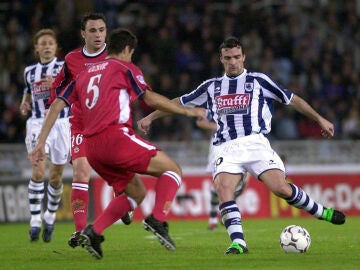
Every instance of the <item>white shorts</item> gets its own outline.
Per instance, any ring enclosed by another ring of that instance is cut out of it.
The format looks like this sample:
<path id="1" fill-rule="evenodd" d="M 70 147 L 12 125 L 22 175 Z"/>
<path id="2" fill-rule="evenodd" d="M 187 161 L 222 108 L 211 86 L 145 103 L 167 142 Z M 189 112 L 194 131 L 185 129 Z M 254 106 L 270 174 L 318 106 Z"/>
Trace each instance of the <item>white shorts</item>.
<path id="1" fill-rule="evenodd" d="M 49 157 L 51 162 L 56 165 L 65 165 L 69 161 L 70 145 L 70 127 L 69 123 L 68 118 L 60 118 L 62 119 L 57 119 L 49 134 L 49 135 L 46 141 L 45 150 Z M 38 119 L 28 118 L 26 125 L 26 136 L 25 141 L 28 153 L 32 151 L 36 144 L 39 135 L 41 130 L 44 119 Z"/>
<path id="2" fill-rule="evenodd" d="M 229 141 L 213 147 L 215 162 L 213 177 L 215 180 L 216 175 L 222 172 L 226 172 L 232 174 L 244 174 L 248 172 L 256 178 L 265 171 L 272 169 L 278 169 L 285 172 L 285 168 L 283 162 L 276 152 L 272 148 L 267 138 L 265 138 L 263 134 L 254 134 Z"/>

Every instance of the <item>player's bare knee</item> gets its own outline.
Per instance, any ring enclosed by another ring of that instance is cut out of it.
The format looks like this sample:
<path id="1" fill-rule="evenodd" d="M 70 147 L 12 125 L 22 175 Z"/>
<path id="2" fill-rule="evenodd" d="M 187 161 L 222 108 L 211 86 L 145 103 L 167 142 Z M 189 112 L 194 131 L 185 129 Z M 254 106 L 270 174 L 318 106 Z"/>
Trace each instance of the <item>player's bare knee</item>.
<path id="1" fill-rule="evenodd" d="M 62 170 L 60 171 L 50 171 L 49 175 L 49 179 L 50 183 L 52 183 L 53 186 L 57 186 L 61 185 L 62 181 Z"/>
<path id="2" fill-rule="evenodd" d="M 135 194 L 137 195 L 133 197 L 133 198 L 139 206 L 141 204 L 144 199 L 146 195 L 146 189 L 140 189 L 138 193 L 139 194 Z"/>
<path id="3" fill-rule="evenodd" d="M 35 169 L 34 171 L 33 169 L 32 175 L 32 179 L 38 182 L 40 182 L 44 180 L 45 175 L 45 171 L 41 169 Z"/>
<path id="4" fill-rule="evenodd" d="M 170 171 L 174 172 L 180 177 L 182 177 L 182 170 L 180 166 L 175 161 L 171 159 L 167 159 L 169 160 L 164 160 L 164 164 L 166 164 L 166 168 L 165 166 L 164 171 Z"/>
<path id="5" fill-rule="evenodd" d="M 146 195 L 146 189 L 144 185 L 141 182 L 139 183 L 135 181 L 135 183 L 130 183 L 125 190 L 125 194 L 135 200 L 139 206 L 144 199 Z"/>
<path id="6" fill-rule="evenodd" d="M 76 180 L 78 182 L 83 182 L 88 183 L 90 180 L 91 174 L 91 170 L 88 170 L 82 167 L 77 167 L 79 168 L 74 168 L 73 175 L 74 180 Z"/>
<path id="7" fill-rule="evenodd" d="M 277 196 L 284 199 L 290 198 L 292 194 L 292 191 L 290 185 L 286 183 L 283 184 L 278 186 L 277 185 L 276 189 L 272 190 L 273 193 Z"/>
<path id="8" fill-rule="evenodd" d="M 221 202 L 225 202 L 235 200 L 234 195 L 236 188 L 231 182 L 223 181 L 215 181 L 214 183 L 214 187 L 217 194 L 218 194 L 219 200 Z"/>
<path id="9" fill-rule="evenodd" d="M 176 164 L 176 169 L 175 167 L 172 171 L 179 175 L 179 177 L 181 177 L 182 179 L 183 176 L 181 167 Z"/>

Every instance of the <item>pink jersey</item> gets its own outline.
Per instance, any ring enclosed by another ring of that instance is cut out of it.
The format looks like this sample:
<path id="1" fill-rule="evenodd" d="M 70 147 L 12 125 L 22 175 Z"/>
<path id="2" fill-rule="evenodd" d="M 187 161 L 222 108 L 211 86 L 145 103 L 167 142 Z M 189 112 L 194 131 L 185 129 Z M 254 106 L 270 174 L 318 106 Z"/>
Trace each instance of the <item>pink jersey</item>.
<path id="1" fill-rule="evenodd" d="M 68 53 L 65 57 L 65 62 L 60 72 L 57 76 L 53 84 L 51 95 L 48 102 L 48 106 L 52 103 L 57 96 L 61 95 L 61 93 L 71 81 L 75 79 L 77 75 L 88 67 L 98 62 L 105 60 L 107 54 L 106 47 L 98 53 L 94 54 L 89 54 L 85 52 L 84 47 L 80 47 Z M 77 130 L 82 130 L 81 121 L 81 116 L 75 105 L 71 109 L 72 118 L 70 118 L 71 128 Z"/>
<path id="2" fill-rule="evenodd" d="M 83 123 L 85 123 L 83 131 L 84 136 L 87 137 L 94 135 L 102 131 L 109 126 L 114 125 L 118 125 L 132 129 L 132 111 L 131 104 L 134 100 L 143 95 L 146 90 L 151 90 L 151 87 L 145 82 L 142 72 L 137 66 L 132 63 L 119 60 L 114 58 L 111 58 L 104 61 L 97 63 L 83 71 L 72 84 L 70 84 L 60 96 L 68 105 L 75 103 L 81 112 Z"/>

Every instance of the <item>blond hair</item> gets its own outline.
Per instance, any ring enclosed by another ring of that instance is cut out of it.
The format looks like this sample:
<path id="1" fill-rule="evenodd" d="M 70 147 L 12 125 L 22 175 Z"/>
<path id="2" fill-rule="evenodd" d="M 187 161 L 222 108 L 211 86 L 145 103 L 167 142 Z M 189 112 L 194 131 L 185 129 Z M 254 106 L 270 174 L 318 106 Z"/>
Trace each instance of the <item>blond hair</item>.
<path id="1" fill-rule="evenodd" d="M 47 35 L 48 35 L 54 38 L 55 42 L 58 43 L 57 38 L 55 33 L 52 29 L 48 28 L 44 28 L 35 33 L 35 35 L 33 37 L 33 41 L 34 49 L 37 44 L 38 41 L 42 36 Z M 35 48 L 34 53 L 37 58 L 38 56 L 38 54 Z"/>

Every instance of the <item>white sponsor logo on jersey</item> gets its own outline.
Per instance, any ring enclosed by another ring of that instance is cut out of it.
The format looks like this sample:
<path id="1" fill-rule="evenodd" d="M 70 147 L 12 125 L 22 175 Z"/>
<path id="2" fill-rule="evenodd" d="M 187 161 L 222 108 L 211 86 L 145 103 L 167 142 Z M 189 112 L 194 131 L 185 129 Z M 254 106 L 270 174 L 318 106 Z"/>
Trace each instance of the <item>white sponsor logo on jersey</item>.
<path id="1" fill-rule="evenodd" d="M 247 113 L 250 101 L 250 95 L 248 94 L 228 94 L 230 95 L 225 95 L 216 97 L 215 99 L 217 107 L 217 113 L 220 114 L 243 114 Z"/>

